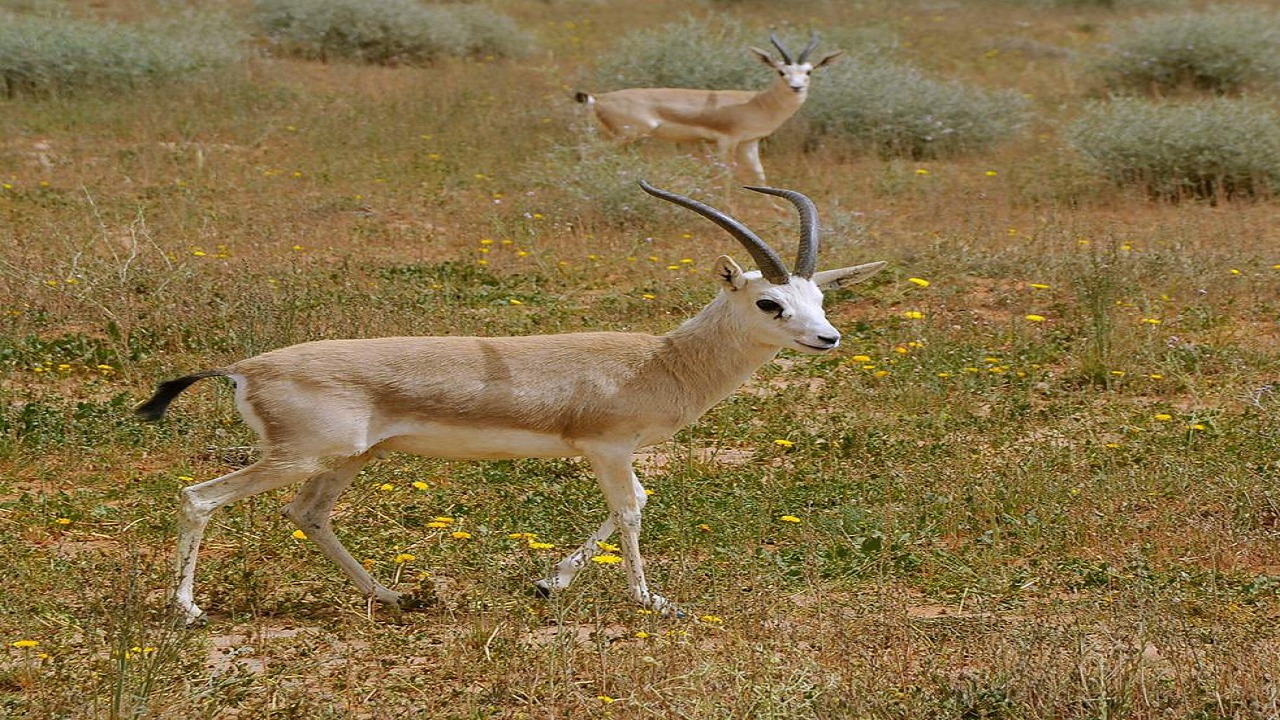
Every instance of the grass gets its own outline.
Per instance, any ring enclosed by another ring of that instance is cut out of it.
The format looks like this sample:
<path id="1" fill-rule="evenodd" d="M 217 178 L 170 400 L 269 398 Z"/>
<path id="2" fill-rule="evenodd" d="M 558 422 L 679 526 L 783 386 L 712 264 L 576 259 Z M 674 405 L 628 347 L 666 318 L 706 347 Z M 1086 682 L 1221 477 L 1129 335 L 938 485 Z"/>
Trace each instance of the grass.
<path id="1" fill-rule="evenodd" d="M 586 468 L 573 461 L 454 463 L 396 455 L 367 469 L 339 503 L 336 528 L 354 554 L 400 590 L 435 587 L 441 603 L 424 613 L 370 612 L 334 569 L 278 515 L 287 490 L 247 500 L 214 516 L 196 587 L 209 627 L 177 632 L 166 609 L 177 488 L 244 464 L 253 436 L 235 416 L 228 389 L 211 382 L 183 396 L 164 424 L 139 424 L 128 412 L 159 380 L 305 339 L 403 334 L 668 330 L 712 298 L 714 256 L 739 252 L 709 222 L 624 198 L 635 173 L 714 199 L 723 197 L 698 153 L 644 144 L 613 157 L 588 139 L 565 78 L 588 76 L 622 10 L 605 4 L 494 5 L 535 36 L 542 54 L 529 61 L 442 59 L 429 67 L 384 67 L 257 57 L 231 73 L 124 94 L 8 99 L 0 114 L 0 545 L 0 715 L 18 718 L 227 717 L 656 718 L 1269 718 L 1280 712 L 1274 668 L 1280 663 L 1280 429 L 1280 247 L 1271 200 L 1161 203 L 1084 173 L 1062 153 L 1062 130 L 1086 110 L 1090 92 L 1067 54 L 994 48 L 1101 50 L 1107 28 L 1153 9 L 992 1 L 920 10 L 891 3 L 805 4 L 805 25 L 881 28 L 898 34 L 901 58 L 935 77 L 1029 95 L 1035 117 L 1026 136 L 981 154 L 925 162 L 811 149 L 789 124 L 763 148 L 775 183 L 811 194 L 824 218 L 824 267 L 885 258 L 892 266 L 870 283 L 828 294 L 829 317 L 846 335 L 837 356 L 780 356 L 737 394 L 641 461 L 639 473 L 653 491 L 643 536 L 652 583 L 691 610 L 689 620 L 666 620 L 635 611 L 619 567 L 598 567 L 548 602 L 528 595 L 528 584 L 602 519 L 603 503 Z M 789 258 L 796 226 L 745 192 L 723 200 Z M 171 4 L 125 1 L 67 9 L 126 23 L 163 19 Z M 628 13 L 627 22 L 660 28 L 687 6 L 655 1 Z M 751 28 L 784 24 L 766 5 L 716 4 Z M 557 546 L 537 550 L 519 532 Z"/>

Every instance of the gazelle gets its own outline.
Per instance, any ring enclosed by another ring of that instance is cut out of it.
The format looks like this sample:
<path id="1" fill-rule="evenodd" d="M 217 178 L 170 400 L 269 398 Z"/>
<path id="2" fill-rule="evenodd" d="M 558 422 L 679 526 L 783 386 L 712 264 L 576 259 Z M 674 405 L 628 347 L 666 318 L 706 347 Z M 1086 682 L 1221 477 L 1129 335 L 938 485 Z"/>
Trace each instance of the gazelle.
<path id="1" fill-rule="evenodd" d="M 815 32 L 804 49 L 794 60 L 774 33 L 770 33 L 770 40 L 782 59 L 774 60 L 768 52 L 754 47 L 750 48 L 762 63 L 776 72 L 778 77 L 763 91 L 662 88 L 633 88 L 598 94 L 576 93 L 576 99 L 588 106 L 608 135 L 624 142 L 650 137 L 675 142 L 707 141 L 715 143 L 722 161 L 731 168 L 740 181 L 763 185 L 767 180 L 759 157 L 759 142 L 771 134 L 796 113 L 806 100 L 812 71 L 832 63 L 842 52 L 829 53 L 813 64 L 807 59 L 819 43 Z"/>
<path id="2" fill-rule="evenodd" d="M 365 464 L 391 450 L 459 460 L 535 457 L 586 457 L 610 508 L 608 519 L 536 586 L 543 593 L 567 587 L 604 541 L 618 529 L 631 596 L 643 606 L 669 614 L 677 610 L 646 585 L 638 538 L 646 494 L 631 467 L 635 450 L 667 439 L 731 393 L 784 347 L 814 355 L 832 351 L 842 338 L 823 313 L 821 287 L 863 281 L 886 265 L 882 262 L 815 272 L 819 228 L 813 203 L 799 192 L 761 187 L 751 189 L 790 200 L 801 214 L 801 243 L 793 272 L 753 231 L 714 207 L 640 183 L 646 192 L 699 213 L 728 231 L 752 255 L 760 272 L 745 272 L 728 255 L 717 258 L 714 268 L 722 290 L 703 310 L 666 335 L 596 332 L 515 337 L 404 337 L 306 342 L 165 382 L 135 411 L 146 420 L 159 420 L 176 396 L 199 379 L 220 376 L 234 380 L 236 408 L 260 437 L 262 456 L 255 464 L 181 490 L 174 602 L 190 624 L 204 616 L 193 597 L 196 560 L 204 531 L 214 510 L 245 497 L 301 481 L 304 485 L 283 511 L 367 597 L 408 608 L 416 601 L 379 583 L 343 546 L 331 529 L 330 515 L 337 499 Z"/>

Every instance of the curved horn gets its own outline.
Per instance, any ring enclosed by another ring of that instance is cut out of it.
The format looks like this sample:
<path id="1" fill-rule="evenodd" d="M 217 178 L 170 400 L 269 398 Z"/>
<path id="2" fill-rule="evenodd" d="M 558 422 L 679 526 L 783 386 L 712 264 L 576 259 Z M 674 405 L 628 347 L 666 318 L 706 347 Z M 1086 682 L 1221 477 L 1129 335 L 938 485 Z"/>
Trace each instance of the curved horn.
<path id="1" fill-rule="evenodd" d="M 819 227 L 816 207 L 808 197 L 796 191 L 766 187 L 746 186 L 747 189 L 784 198 L 792 203 L 798 211 L 801 223 L 800 242 L 794 273 L 809 280 L 815 274 L 819 241 Z"/>
<path id="2" fill-rule="evenodd" d="M 646 193 L 689 209 L 705 217 L 718 225 L 740 242 L 752 257 L 765 279 L 776 285 L 788 284 L 790 277 L 790 273 L 780 257 L 753 232 L 737 220 L 705 204 L 683 196 L 653 187 L 643 180 L 638 180 L 639 185 Z"/>
<path id="3" fill-rule="evenodd" d="M 775 34 L 772 30 L 769 35 L 769 38 L 774 47 L 777 49 L 785 63 L 789 65 L 794 64 L 789 54 Z"/>
<path id="4" fill-rule="evenodd" d="M 802 64 L 806 62 L 809 56 L 819 43 L 819 39 L 816 31 L 811 31 L 811 37 L 808 44 L 798 57 L 797 63 Z"/>

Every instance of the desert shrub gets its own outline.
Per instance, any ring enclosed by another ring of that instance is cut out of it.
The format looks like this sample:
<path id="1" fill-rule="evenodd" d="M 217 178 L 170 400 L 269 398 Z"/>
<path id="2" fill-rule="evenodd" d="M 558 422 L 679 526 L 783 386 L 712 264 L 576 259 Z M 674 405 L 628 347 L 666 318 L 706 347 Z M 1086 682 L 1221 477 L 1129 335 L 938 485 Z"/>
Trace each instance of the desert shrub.
<path id="1" fill-rule="evenodd" d="M 1157 103 L 1131 98 L 1120 98 L 1108 103 L 1096 103 L 1065 131 L 1068 143 L 1092 166 L 1117 184 L 1138 186 L 1154 197 L 1174 200 L 1186 197 L 1220 198 L 1271 195 L 1280 187 L 1280 136 L 1275 131 L 1280 119 L 1274 109 L 1258 101 L 1223 98 L 1186 103 Z"/>
<path id="2" fill-rule="evenodd" d="M 854 59 L 833 66 L 812 93 L 803 111 L 809 122 L 811 141 L 833 138 L 843 140 L 884 157 L 924 159 L 984 150 L 1014 135 L 1028 120 L 1028 101 L 1014 91 L 985 91 L 956 83 L 929 79 L 913 68 L 890 63 Z"/>
<path id="3" fill-rule="evenodd" d="M 1138 19 L 1120 27 L 1109 53 L 1095 62 L 1094 67 L 1111 91 L 1160 94 L 1179 87 L 1222 94 L 1238 91 L 1252 84 L 1271 84 L 1280 76 L 1280 16 L 1273 12 L 1236 6 L 1225 6 L 1198 12 Z"/>
<path id="4" fill-rule="evenodd" d="M 754 45 L 763 49 L 772 49 L 763 33 L 754 33 L 735 19 L 710 24 L 692 18 L 658 27 L 629 32 L 597 64 L 594 81 L 601 89 L 616 89 L 628 87 L 675 87 L 717 89 L 747 89 L 764 86 L 769 76 L 749 53 L 748 47 Z"/>
<path id="5" fill-rule="evenodd" d="M 118 23 L 0 12 L 0 93 L 8 97 L 27 96 L 44 97 L 65 95 L 90 90 L 109 92 L 152 85 L 222 69 L 241 58 L 240 37 L 221 17 L 191 14 L 162 24 L 131 26 Z"/>
<path id="6" fill-rule="evenodd" d="M 257 24 L 283 52 L 307 58 L 324 60 L 339 58 L 374 64 L 412 64 L 427 63 L 444 56 L 511 57 L 528 53 L 532 39 L 508 17 L 477 5 L 423 5 L 413 0 L 258 0 L 255 15 Z"/>

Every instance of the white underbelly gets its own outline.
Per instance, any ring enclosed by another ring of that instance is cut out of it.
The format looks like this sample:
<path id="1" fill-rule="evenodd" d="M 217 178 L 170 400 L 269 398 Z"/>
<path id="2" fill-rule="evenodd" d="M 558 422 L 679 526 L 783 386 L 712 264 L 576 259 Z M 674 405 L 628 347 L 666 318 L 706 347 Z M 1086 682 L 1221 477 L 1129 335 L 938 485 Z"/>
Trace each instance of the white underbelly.
<path id="1" fill-rule="evenodd" d="M 583 453 L 557 435 L 520 430 L 426 423 L 403 429 L 390 428 L 376 444 L 379 448 L 439 458 L 463 460 L 576 457 Z"/>

